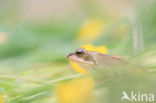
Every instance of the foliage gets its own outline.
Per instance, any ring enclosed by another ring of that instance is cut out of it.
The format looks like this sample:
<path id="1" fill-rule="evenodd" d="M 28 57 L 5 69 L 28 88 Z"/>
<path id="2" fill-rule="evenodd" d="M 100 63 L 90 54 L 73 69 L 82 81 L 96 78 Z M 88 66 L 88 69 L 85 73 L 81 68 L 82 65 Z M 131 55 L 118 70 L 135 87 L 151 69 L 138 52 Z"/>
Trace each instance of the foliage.
<path id="1" fill-rule="evenodd" d="M 0 103 L 4 101 L 6 103 L 58 103 L 56 92 L 57 83 L 64 82 L 67 87 L 74 85 L 74 87 L 80 89 L 75 83 L 78 78 L 89 74 L 79 74 L 74 71 L 67 60 L 66 56 L 84 44 L 91 44 L 88 48 L 99 50 L 95 47 L 102 45 L 106 46 L 99 49 L 107 54 L 107 48 L 110 54 L 121 55 L 136 65 L 147 69 L 153 75 L 148 75 L 145 83 L 150 84 L 150 86 L 138 81 L 144 81 L 144 76 L 140 79 L 134 79 L 136 78 L 140 78 L 140 76 L 129 75 L 124 78 L 120 77 L 118 79 L 114 79 L 106 85 L 105 84 L 99 85 L 94 84 L 95 81 L 88 82 L 87 86 L 91 83 L 89 88 L 91 89 L 97 100 L 96 102 L 101 102 L 105 97 L 106 103 L 113 103 L 117 100 L 116 93 L 119 92 L 128 84 L 134 89 L 136 87 L 142 87 L 142 89 L 149 87 L 153 88 L 155 75 L 156 62 L 156 42 L 155 38 L 156 28 L 155 30 L 156 24 L 155 20 L 156 16 L 155 7 L 156 3 L 154 0 L 150 1 L 142 0 L 133 1 L 129 4 L 120 0 L 116 3 L 110 4 L 108 9 L 106 4 L 103 8 L 97 0 L 96 4 L 93 0 L 80 0 L 79 4 L 83 7 L 85 15 L 79 18 L 75 15 L 65 17 L 61 20 L 56 20 L 52 18 L 44 22 L 35 22 L 35 20 L 26 20 L 20 17 L 20 3 L 18 0 L 12 1 L 2 0 L 0 5 L 4 4 L 6 6 L 0 6 L 0 26 L 0 97 Z M 83 81 L 83 79 L 77 82 L 78 85 Z M 81 90 L 83 95 L 85 95 L 85 91 Z M 102 75 L 104 74 L 98 73 L 94 75 Z M 119 8 L 122 4 L 123 9 Z M 117 91 L 116 87 L 120 87 Z M 112 96 L 113 100 L 110 98 Z M 112 5 L 116 4 L 116 6 Z"/>

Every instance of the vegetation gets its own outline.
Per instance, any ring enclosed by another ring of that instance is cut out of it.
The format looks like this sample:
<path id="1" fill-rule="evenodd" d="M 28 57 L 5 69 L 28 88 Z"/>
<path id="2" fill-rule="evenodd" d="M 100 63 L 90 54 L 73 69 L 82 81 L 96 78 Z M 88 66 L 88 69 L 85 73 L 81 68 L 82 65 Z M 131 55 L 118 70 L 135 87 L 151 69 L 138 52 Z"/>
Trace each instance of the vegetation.
<path id="1" fill-rule="evenodd" d="M 80 74 L 73 70 L 67 58 L 67 54 L 74 51 L 82 45 L 87 44 L 91 44 L 95 46 L 105 46 L 108 50 L 108 54 L 121 55 L 135 64 L 147 69 L 153 75 L 146 78 L 149 85 L 145 86 L 138 83 L 139 79 L 137 79 L 133 82 L 131 82 L 131 75 L 124 78 L 120 77 L 119 80 L 114 81 L 108 85 L 102 86 L 96 86 L 96 82 L 89 78 L 88 84 L 86 87 L 91 89 L 85 89 L 87 93 L 91 93 L 87 91 L 93 91 L 97 100 L 90 100 L 94 103 L 106 100 L 110 103 L 114 103 L 111 97 L 115 100 L 120 99 L 116 97 L 114 92 L 122 94 L 122 88 L 116 89 L 113 87 L 119 87 L 123 83 L 132 83 L 136 84 L 133 89 L 135 90 L 137 87 L 150 88 L 155 92 L 152 88 L 155 86 L 153 78 L 154 78 L 156 66 L 156 42 L 155 38 L 156 32 L 156 6 L 155 8 L 156 2 L 153 0 L 149 1 L 143 0 L 139 0 L 130 2 L 126 2 L 119 0 L 118 4 L 112 3 L 100 4 L 100 1 L 80 0 L 79 3 L 83 8 L 84 16 L 77 17 L 78 14 L 68 15 L 68 17 L 64 16 L 61 20 L 52 18 L 44 21 L 26 20 L 21 17 L 21 5 L 18 0 L 12 1 L 2 0 L 0 8 L 0 57 L 0 103 L 4 101 L 6 103 L 58 103 L 57 87 L 61 86 L 60 82 L 67 83 L 61 85 L 67 85 L 78 87 L 71 81 L 78 80 L 77 85 L 85 84 L 88 79 L 80 80 L 83 76 L 88 76 L 88 74 Z M 79 103 L 73 101 L 70 103 Z M 105 86 L 111 87 L 106 89 Z M 82 94 L 86 94 L 83 91 Z M 105 98 L 104 100 L 100 98 Z M 133 87 L 133 85 L 129 86 Z M 60 102 L 64 103 L 68 102 Z"/>

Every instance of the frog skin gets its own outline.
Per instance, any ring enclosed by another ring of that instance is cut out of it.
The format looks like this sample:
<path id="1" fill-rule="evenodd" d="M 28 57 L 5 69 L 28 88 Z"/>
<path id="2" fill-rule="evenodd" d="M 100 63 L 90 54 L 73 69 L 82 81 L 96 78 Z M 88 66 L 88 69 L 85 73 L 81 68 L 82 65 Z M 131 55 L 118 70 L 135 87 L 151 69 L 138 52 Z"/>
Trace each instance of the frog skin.
<path id="1" fill-rule="evenodd" d="M 89 69 L 101 68 L 112 67 L 121 66 L 119 65 L 125 64 L 125 60 L 119 56 L 114 56 L 108 55 L 93 51 L 88 51 L 82 48 L 77 49 L 74 53 L 71 53 L 67 56 L 69 61 L 71 61 L 88 70 Z"/>

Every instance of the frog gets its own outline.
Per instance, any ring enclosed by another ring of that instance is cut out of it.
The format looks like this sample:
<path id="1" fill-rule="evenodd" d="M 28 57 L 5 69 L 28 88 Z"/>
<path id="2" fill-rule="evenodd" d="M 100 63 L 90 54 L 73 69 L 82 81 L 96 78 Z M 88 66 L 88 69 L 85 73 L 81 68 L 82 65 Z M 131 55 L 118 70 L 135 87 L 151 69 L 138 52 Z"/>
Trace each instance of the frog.
<path id="1" fill-rule="evenodd" d="M 134 64 L 128 60 L 121 56 L 111 55 L 105 54 L 98 52 L 94 51 L 86 50 L 83 48 L 79 48 L 74 52 L 70 53 L 67 57 L 69 61 L 73 62 L 84 69 L 90 72 L 88 73 L 91 74 L 97 82 L 97 84 L 103 85 L 103 83 L 111 81 L 116 79 L 128 77 L 134 77 L 139 78 L 144 77 L 148 73 L 146 69 Z"/>
<path id="2" fill-rule="evenodd" d="M 95 51 L 90 51 L 86 50 L 83 48 L 78 48 L 75 52 L 71 53 L 67 56 L 68 60 L 73 62 L 86 69 L 89 70 L 104 68 L 109 68 L 121 66 L 121 65 L 126 64 L 126 63 L 125 59 L 120 56 L 109 55 L 100 53 Z"/>

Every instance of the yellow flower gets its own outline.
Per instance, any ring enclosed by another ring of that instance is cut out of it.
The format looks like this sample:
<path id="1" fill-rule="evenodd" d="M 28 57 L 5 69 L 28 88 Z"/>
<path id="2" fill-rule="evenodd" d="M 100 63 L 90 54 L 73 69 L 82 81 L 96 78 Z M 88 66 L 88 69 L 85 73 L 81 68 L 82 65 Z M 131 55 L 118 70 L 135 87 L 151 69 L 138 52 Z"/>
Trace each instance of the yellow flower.
<path id="1" fill-rule="evenodd" d="M 56 93 L 59 103 L 95 103 L 93 99 L 93 95 L 92 92 L 94 85 L 94 81 L 92 77 L 84 77 L 76 80 L 63 83 L 58 84 L 56 88 Z"/>
<path id="2" fill-rule="evenodd" d="M 70 61 L 70 63 L 73 69 L 79 73 L 86 74 L 88 71 L 81 67 L 77 64 L 73 62 Z"/>
<path id="3" fill-rule="evenodd" d="M 105 54 L 107 54 L 108 51 L 106 47 L 104 46 L 94 46 L 91 44 L 88 44 L 80 46 L 86 50 L 93 51 Z M 89 72 L 77 64 L 73 62 L 70 61 L 70 63 L 73 69 L 78 72 L 84 74 L 88 73 Z"/>
<path id="4" fill-rule="evenodd" d="M 107 54 L 108 52 L 107 48 L 104 46 L 95 46 L 91 44 L 87 44 L 80 46 L 85 49 L 85 50 L 99 52 L 100 53 Z"/>
<path id="5" fill-rule="evenodd" d="M 0 93 L 0 103 L 4 103 L 3 97 Z"/>
<path id="6" fill-rule="evenodd" d="M 103 26 L 103 21 L 102 21 L 98 19 L 89 19 L 85 21 L 80 29 L 80 30 L 78 34 L 78 40 L 81 41 L 90 41 L 94 40 L 99 37 L 102 32 Z"/>

